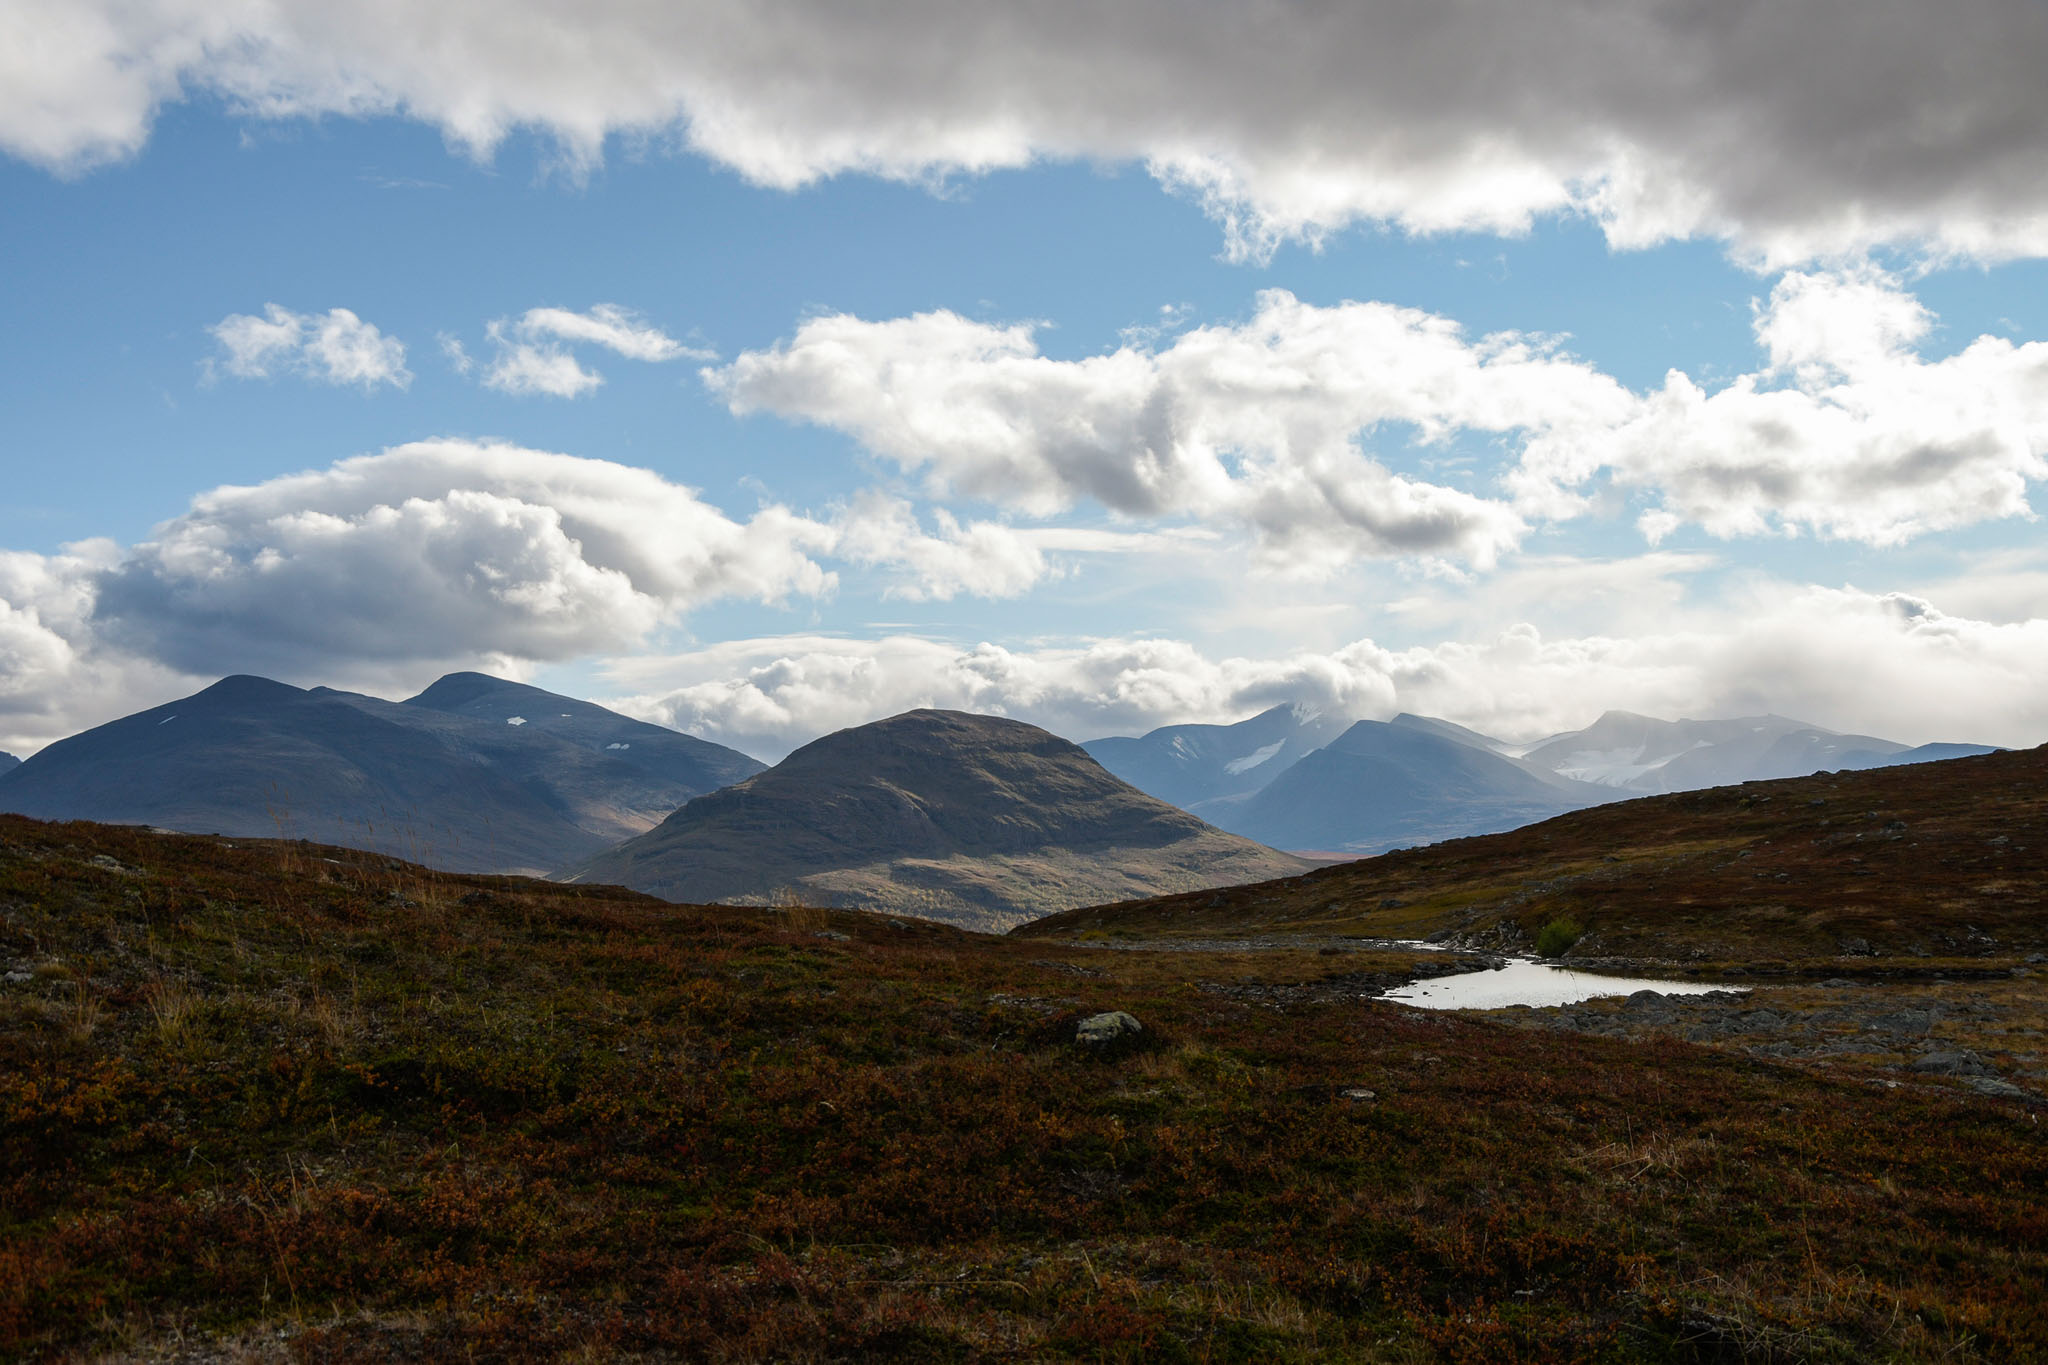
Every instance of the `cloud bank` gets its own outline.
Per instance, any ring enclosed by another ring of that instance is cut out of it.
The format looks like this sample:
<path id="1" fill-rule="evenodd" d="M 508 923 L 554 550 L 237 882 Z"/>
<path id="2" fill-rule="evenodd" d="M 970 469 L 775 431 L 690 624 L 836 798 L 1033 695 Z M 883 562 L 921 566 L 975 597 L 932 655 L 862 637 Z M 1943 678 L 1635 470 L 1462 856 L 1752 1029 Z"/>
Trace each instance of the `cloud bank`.
<path id="1" fill-rule="evenodd" d="M 96 541 L 53 556 L 0 551 L 0 739 L 25 749 L 229 672 L 255 672 L 302 682 L 389 686 L 421 683 L 443 670 L 485 663 L 509 671 L 633 648 L 693 610 L 724 599 L 773 604 L 832 595 L 842 565 L 878 575 L 882 593 L 912 600 L 1015 596 L 1060 570 L 1054 554 L 1121 550 L 1116 536 L 1078 539 L 937 514 L 929 527 L 909 503 L 873 492 L 814 516 L 773 504 L 736 518 L 650 470 L 498 443 L 423 441 L 251 486 L 214 488 L 134 547 Z"/>
<path id="2" fill-rule="evenodd" d="M 922 0 L 876 8 L 803 0 L 576 0 L 396 5 L 380 0 L 18 0 L 0 19 L 0 148 L 68 174 L 139 151 L 162 105 L 200 93 L 220 96 L 252 118 L 395 114 L 424 120 L 479 156 L 522 127 L 542 131 L 571 166 L 597 162 L 609 136 L 676 142 L 763 185 L 794 187 L 846 172 L 919 180 L 1069 158 L 1137 163 L 1214 214 L 1241 256 L 1367 221 L 1419 232 L 1459 229 L 1519 232 L 1541 215 L 1590 215 L 1619 247 L 1708 234 L 1776 266 L 1889 244 L 1992 258 L 2048 251 L 2048 12 L 2035 0 L 1814 0 L 1781 6 L 1593 0 L 1563 6 L 1487 0 L 1459 4 L 1235 5 Z"/>
<path id="3" fill-rule="evenodd" d="M 1058 361 L 1040 354 L 1031 324 L 996 326 L 942 311 L 874 322 L 843 314 L 809 319 L 787 341 L 702 372 L 735 414 L 765 412 L 834 428 L 925 481 L 934 495 L 964 495 L 1044 516 L 1087 500 L 1130 518 L 1191 517 L 1250 529 L 1269 569 L 1310 576 L 1365 556 L 1435 556 L 1486 568 L 1522 541 L 1532 523 L 1581 517 L 1608 486 L 1633 498 L 1652 542 L 1689 523 L 1719 537 L 1802 533 L 1881 546 L 1994 519 L 2031 517 L 2030 488 L 2048 476 L 2048 344 L 1981 337 L 1946 359 L 1920 355 L 1933 319 L 1893 275 L 1863 268 L 1786 274 L 1756 310 L 1755 331 L 1767 364 L 1712 391 L 1674 370 L 1660 388 L 1640 395 L 1550 342 L 1513 333 L 1470 337 L 1451 319 L 1383 303 L 1305 304 L 1284 290 L 1264 291 L 1247 321 L 1193 328 L 1156 345 L 1130 342 L 1107 354 Z M 1490 496 L 1389 469 L 1413 451 L 1475 436 L 1510 450 L 1512 461 Z"/>
<path id="4" fill-rule="evenodd" d="M 1610 707 L 1674 717 L 1784 713 L 1846 730 L 1920 743 L 1939 739 L 2031 746 L 2048 734 L 2048 700 L 2036 683 L 2048 661 L 2048 619 L 1999 624 L 1950 615 L 1913 596 L 1773 584 L 1709 609 L 1675 614 L 1665 629 L 1629 636 L 1546 637 L 1534 625 L 1520 624 L 1486 638 L 1395 650 L 1365 639 L 1329 652 L 1216 658 L 1181 640 L 1112 639 L 1065 647 L 1013 649 L 985 642 L 969 648 L 906 635 L 871 641 L 819 636 L 729 642 L 677 657 L 615 660 L 609 670 L 621 693 L 606 704 L 772 758 L 823 733 L 923 705 L 1007 714 L 1080 740 L 1186 722 L 1232 722 L 1282 702 L 1301 702 L 1361 718 L 1387 719 L 1401 710 L 1442 717 L 1503 737 L 1525 740 L 1584 726 Z"/>

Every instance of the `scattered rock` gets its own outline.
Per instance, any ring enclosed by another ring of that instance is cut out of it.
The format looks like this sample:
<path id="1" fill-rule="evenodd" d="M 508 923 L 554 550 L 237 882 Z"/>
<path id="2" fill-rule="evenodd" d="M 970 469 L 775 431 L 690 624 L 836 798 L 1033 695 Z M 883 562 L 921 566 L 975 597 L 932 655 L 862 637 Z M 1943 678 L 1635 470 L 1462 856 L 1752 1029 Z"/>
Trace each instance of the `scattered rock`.
<path id="1" fill-rule="evenodd" d="M 1829 989 L 1841 989 L 1853 987 L 1855 983 L 1849 979 L 1841 978 L 1830 978 L 1819 983 L 1822 988 Z"/>
<path id="2" fill-rule="evenodd" d="M 851 936 L 842 932 L 831 930 L 815 931 L 812 936 L 818 939 L 841 942 L 850 941 Z"/>
<path id="3" fill-rule="evenodd" d="M 2029 1092 L 2011 1083 L 1992 1076 L 1967 1076 L 1962 1078 L 1964 1084 L 1977 1091 L 1988 1096 L 2007 1098 L 2030 1099 L 2034 1098 Z"/>
<path id="4" fill-rule="evenodd" d="M 1124 1011 L 1111 1011 L 1094 1015 L 1082 1020 L 1077 1026 L 1076 1041 L 1082 1045 L 1092 1047 L 1104 1046 L 1143 1033 L 1143 1026 L 1135 1017 Z"/>
<path id="5" fill-rule="evenodd" d="M 1104 969 L 1075 963 L 1050 959 L 1034 959 L 1029 961 L 1027 965 L 1058 971 L 1072 975 L 1096 978 L 1106 977 L 1107 973 Z"/>
<path id="6" fill-rule="evenodd" d="M 1979 1057 L 1968 1051 L 1937 1051 L 1925 1054 L 1909 1064 L 1909 1069 L 1916 1073 L 1960 1077 L 1990 1077 L 1993 1070 Z"/>

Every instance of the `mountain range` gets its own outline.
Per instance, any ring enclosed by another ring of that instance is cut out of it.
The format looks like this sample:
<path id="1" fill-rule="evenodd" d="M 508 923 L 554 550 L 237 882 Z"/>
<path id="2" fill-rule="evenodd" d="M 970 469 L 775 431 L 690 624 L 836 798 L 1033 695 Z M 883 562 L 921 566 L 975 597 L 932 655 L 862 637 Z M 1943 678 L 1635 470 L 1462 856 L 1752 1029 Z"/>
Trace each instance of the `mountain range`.
<path id="1" fill-rule="evenodd" d="M 654 829 L 589 860 L 569 874 L 572 880 L 619 884 L 677 901 L 763 903 L 786 901 L 888 910 L 996 930 L 1067 907 L 1288 876 L 1309 864 L 1230 833 L 1114 777 L 1078 746 L 1027 723 L 950 711 L 919 710 L 819 738 L 763 773 L 690 802 Z"/>
<path id="2" fill-rule="evenodd" d="M 1283 848 L 1361 856 L 1405 845 L 1501 831 L 1577 809 L 1635 796 L 1848 769 L 1863 769 L 1993 752 L 1988 746 L 1965 744 L 1906 745 L 1869 736 L 1841 734 L 1783 717 L 1667 721 L 1611 710 L 1587 728 L 1519 746 L 1440 719 L 1403 714 L 1388 722 L 1360 721 L 1349 725 L 1301 708 L 1280 706 L 1233 726 L 1172 726 L 1135 738 L 1094 739 L 1084 746 L 1114 773 L 1142 789 L 1199 813 L 1222 829 Z"/>
<path id="3" fill-rule="evenodd" d="M 0 750 L 0 773 L 3 773 L 19 765 L 22 761 L 16 755 Z"/>
<path id="4" fill-rule="evenodd" d="M 690 798 L 762 770 L 763 764 L 739 752 L 529 686 L 473 673 L 457 673 L 401 704 L 328 688 L 301 689 L 259 677 L 232 676 L 196 694 L 61 740 L 0 775 L 0 809 L 47 819 L 87 819 L 247 837 L 297 837 L 390 853 L 447 870 L 545 873 L 650 828 Z"/>

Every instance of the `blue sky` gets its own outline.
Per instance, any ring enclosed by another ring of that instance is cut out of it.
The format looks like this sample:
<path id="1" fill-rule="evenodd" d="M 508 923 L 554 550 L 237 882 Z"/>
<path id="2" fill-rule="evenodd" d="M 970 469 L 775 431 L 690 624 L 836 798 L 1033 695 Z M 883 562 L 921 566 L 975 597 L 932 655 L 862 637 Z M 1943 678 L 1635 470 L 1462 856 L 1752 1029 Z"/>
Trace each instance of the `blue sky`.
<path id="1" fill-rule="evenodd" d="M 1657 34 L 1614 3 L 1597 35 L 1421 32 L 1369 5 L 1320 38 L 1130 3 L 1069 26 L 1002 6 L 960 5 L 933 35 L 801 6 L 817 41 L 724 7 L 445 8 L 408 39 L 349 7 L 274 6 L 242 21 L 169 0 L 145 23 L 133 10 L 28 6 L 57 59 L 0 76 L 0 451 L 0 746 L 17 752 L 241 670 L 402 695 L 452 667 L 503 670 L 773 756 L 822 731 L 924 703 L 1006 711 L 1081 738 L 1304 701 L 1370 716 L 1421 710 L 1521 739 L 1586 723 L 1610 705 L 1670 716 L 1769 710 L 1900 738 L 2039 743 L 2047 730 L 2048 566 L 2035 516 L 2048 441 L 2048 150 L 2000 131 L 1986 111 L 2041 98 L 2013 53 L 2048 49 L 2028 6 L 1974 1 L 1940 33 L 1872 32 L 1928 68 L 1874 106 L 1858 73 L 1793 60 L 1828 32 Z M 1667 118 L 1657 82 L 1520 67 L 1505 95 L 1409 78 L 1451 41 L 1629 43 L 1690 123 Z M 1180 25 L 1178 45 L 1087 35 L 1102 16 Z M 566 32 L 591 39 L 540 83 L 521 75 Z M 488 378 L 520 360 L 553 369 L 555 393 Z M 1073 82 L 1099 62 L 1126 85 Z"/>

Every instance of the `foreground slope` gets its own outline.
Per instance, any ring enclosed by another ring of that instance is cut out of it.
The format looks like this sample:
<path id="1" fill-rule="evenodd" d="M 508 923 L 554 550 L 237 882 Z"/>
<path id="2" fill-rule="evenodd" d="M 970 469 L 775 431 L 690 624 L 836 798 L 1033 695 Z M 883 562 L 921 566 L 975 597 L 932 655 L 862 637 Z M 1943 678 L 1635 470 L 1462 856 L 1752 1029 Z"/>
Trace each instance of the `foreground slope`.
<path id="1" fill-rule="evenodd" d="M 187 698 L 126 717 L 49 746 L 0 777 L 0 809 L 46 818 L 131 822 L 182 830 L 247 836 L 288 835 L 377 850 L 451 869 L 541 872 L 643 831 L 730 772 L 759 767 L 743 755 L 610 713 L 530 688 L 517 688 L 524 709 L 569 712 L 581 731 L 556 731 L 543 722 L 441 709 L 430 702 L 451 684 L 472 695 L 493 691 L 457 675 L 405 705 L 325 688 L 304 690 L 262 678 L 234 676 Z"/>
<path id="2" fill-rule="evenodd" d="M 1569 917 L 1588 931 L 1573 954 L 1712 961 L 1982 958 L 2048 952 L 2048 747 L 1856 772 L 1846 772 L 1645 798 L 1580 811 L 1523 829 L 1383 855 L 1264 885 L 1069 912 L 1020 931 L 1044 937 L 1116 930 L 1135 935 L 1286 932 L 1455 937 L 1507 947 L 1527 946 L 1545 923 Z"/>
<path id="3" fill-rule="evenodd" d="M 1361 997 L 1389 964 L 1376 952 L 1108 952 L 868 915 L 673 906 L 619 890 L 442 874 L 367 854 L 0 818 L 0 1359 L 72 1360 L 392 1360 L 2023 1361 L 2048 1354 L 2047 1150 L 2030 1108 L 1906 1070 L 1879 1077 L 1672 1039 L 1553 1035 L 1489 1019 L 1424 1015 Z M 2015 997 L 1971 997 L 1938 985 L 1951 1019 L 2028 1047 Z M 1110 1009 L 1143 1021 L 1138 1047 L 1098 1056 L 1075 1044 L 1077 1020 Z"/>
<path id="4" fill-rule="evenodd" d="M 572 869 L 574 881 L 615 883 L 680 901 L 765 903 L 778 898 L 889 910 L 995 928 L 1078 904 L 1265 879 L 1302 869 L 1302 861 L 1221 831 L 1112 777 L 1076 745 L 1020 721 L 948 711 L 920 710 L 826 736 L 751 779 L 689 803 L 656 828 Z"/>

